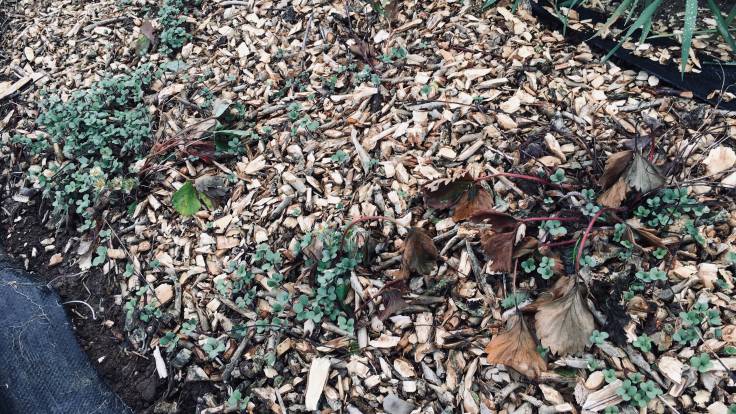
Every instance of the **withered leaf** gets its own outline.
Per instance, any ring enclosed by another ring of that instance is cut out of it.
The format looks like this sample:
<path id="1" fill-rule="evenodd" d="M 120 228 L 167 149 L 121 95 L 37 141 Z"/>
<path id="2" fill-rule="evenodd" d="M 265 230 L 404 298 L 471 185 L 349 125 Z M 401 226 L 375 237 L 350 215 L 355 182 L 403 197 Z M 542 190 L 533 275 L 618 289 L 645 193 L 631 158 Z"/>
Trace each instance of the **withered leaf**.
<path id="1" fill-rule="evenodd" d="M 616 182 L 629 165 L 635 152 L 629 150 L 625 150 L 612 154 L 608 159 L 603 173 L 598 182 L 601 187 L 607 188 Z"/>
<path id="2" fill-rule="evenodd" d="M 598 203 L 606 207 L 613 208 L 618 208 L 626 197 L 628 186 L 624 178 L 620 177 L 616 182 L 600 195 L 597 199 Z"/>
<path id="3" fill-rule="evenodd" d="M 405 277 L 412 271 L 421 274 L 428 274 L 435 268 L 435 262 L 439 257 L 439 253 L 432 240 L 421 228 L 409 228 L 402 258 L 402 272 Z"/>
<path id="4" fill-rule="evenodd" d="M 542 293 L 535 301 L 523 308 L 524 312 L 535 312 L 542 306 L 563 296 L 569 287 L 570 277 L 561 275 L 553 285 L 551 289 Z"/>
<path id="5" fill-rule="evenodd" d="M 654 230 L 644 227 L 641 222 L 637 219 L 630 219 L 626 221 L 627 228 L 636 232 L 639 236 L 647 241 L 651 245 L 667 249 L 666 244 L 661 238 L 656 235 Z"/>
<path id="6" fill-rule="evenodd" d="M 629 186 L 634 189 L 641 192 L 648 192 L 662 186 L 665 182 L 664 178 L 656 167 L 647 160 L 640 154 L 636 153 L 632 162 L 626 174 L 626 181 Z"/>
<path id="7" fill-rule="evenodd" d="M 385 291 L 382 295 L 382 301 L 384 308 L 378 315 L 378 319 L 382 321 L 386 319 L 396 313 L 399 312 L 408 306 L 405 300 L 403 299 L 401 291 L 398 289 L 390 289 Z"/>
<path id="8" fill-rule="evenodd" d="M 453 213 L 453 221 L 458 222 L 468 219 L 475 213 L 479 211 L 490 210 L 493 206 L 493 201 L 491 195 L 484 189 L 476 185 L 472 185 L 462 196 L 455 206 L 455 209 Z"/>
<path id="9" fill-rule="evenodd" d="M 510 329 L 502 333 L 495 335 L 485 349 L 489 363 L 494 364 L 502 364 L 512 368 L 522 374 L 531 379 L 536 379 L 542 372 L 546 370 L 546 364 L 536 349 L 537 345 L 529 329 L 522 316 L 517 315 L 512 317 L 511 321 L 512 325 Z"/>
<path id="10" fill-rule="evenodd" d="M 481 245 L 485 254 L 489 260 L 492 260 L 489 270 L 500 272 L 511 272 L 513 265 L 513 251 L 516 234 L 515 228 L 510 231 L 504 232 L 495 232 L 491 230 L 485 229 L 481 231 Z"/>
<path id="11" fill-rule="evenodd" d="M 228 193 L 227 181 L 225 177 L 212 175 L 204 175 L 194 180 L 194 185 L 197 190 L 211 198 L 222 198 Z"/>
<path id="12" fill-rule="evenodd" d="M 312 234 L 310 243 L 302 249 L 302 252 L 306 258 L 310 259 L 314 264 L 318 263 L 321 260 L 323 252 L 323 243 L 320 237 L 316 234 Z"/>
<path id="13" fill-rule="evenodd" d="M 509 231 L 516 228 L 520 223 L 517 219 L 510 215 L 489 209 L 490 210 L 476 211 L 471 217 L 471 221 L 476 222 L 485 222 L 491 225 L 496 230 L 502 232 Z"/>
<path id="14" fill-rule="evenodd" d="M 448 209 L 453 207 L 462 199 L 466 192 L 475 186 L 472 176 L 467 172 L 457 177 L 436 180 L 429 184 L 423 189 L 423 193 L 426 205 L 431 208 L 438 209 Z"/>
<path id="15" fill-rule="evenodd" d="M 527 236 L 522 239 L 516 246 L 514 250 L 512 258 L 516 259 L 517 258 L 525 256 L 534 252 L 539 248 L 539 240 L 535 237 Z"/>
<path id="16" fill-rule="evenodd" d="M 141 33 L 155 46 L 157 41 L 152 23 L 148 20 L 144 20 L 140 28 Z"/>
<path id="17" fill-rule="evenodd" d="M 538 336 L 543 346 L 548 347 L 553 354 L 565 354 L 583 352 L 595 327 L 592 314 L 587 305 L 585 296 L 586 290 L 583 284 L 575 284 L 575 278 L 567 280 L 567 289 L 561 297 L 540 305 L 535 316 L 535 325 Z"/>

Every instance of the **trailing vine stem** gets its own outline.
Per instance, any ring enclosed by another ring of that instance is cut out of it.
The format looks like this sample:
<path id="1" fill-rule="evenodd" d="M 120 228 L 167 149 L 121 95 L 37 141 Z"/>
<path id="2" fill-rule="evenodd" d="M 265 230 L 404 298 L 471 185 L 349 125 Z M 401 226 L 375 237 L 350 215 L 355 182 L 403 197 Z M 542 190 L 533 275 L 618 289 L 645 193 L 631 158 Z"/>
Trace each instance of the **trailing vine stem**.
<path id="1" fill-rule="evenodd" d="M 544 185 L 555 187 L 562 189 L 569 190 L 577 188 L 575 185 L 569 184 L 560 184 L 554 183 L 549 180 L 534 176 L 524 174 L 501 172 L 493 174 L 479 177 L 474 180 L 476 182 L 488 181 L 494 178 L 498 177 L 502 177 L 515 178 L 538 183 Z"/>
<path id="2" fill-rule="evenodd" d="M 607 212 L 612 211 L 625 211 L 625 208 L 603 208 L 594 214 L 594 215 L 589 222 L 587 227 L 580 241 L 575 261 L 576 282 L 577 284 L 577 274 L 579 274 L 580 266 L 580 260 L 582 256 L 586 242 L 590 235 L 592 231 L 594 225 L 600 216 Z"/>

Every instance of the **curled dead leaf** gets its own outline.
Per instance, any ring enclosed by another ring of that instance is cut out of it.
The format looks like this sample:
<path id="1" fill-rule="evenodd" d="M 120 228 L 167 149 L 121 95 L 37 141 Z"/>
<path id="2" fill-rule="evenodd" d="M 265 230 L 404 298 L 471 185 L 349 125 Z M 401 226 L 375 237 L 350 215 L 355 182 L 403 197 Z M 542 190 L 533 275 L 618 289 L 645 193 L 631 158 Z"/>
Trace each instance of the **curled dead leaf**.
<path id="1" fill-rule="evenodd" d="M 465 196 L 466 192 L 475 186 L 474 180 L 468 172 L 456 177 L 436 180 L 426 186 L 423 191 L 426 206 L 436 209 L 449 209 L 456 205 Z"/>
<path id="2" fill-rule="evenodd" d="M 628 186 L 624 178 L 620 177 L 616 182 L 600 195 L 597 199 L 598 203 L 606 207 L 613 208 L 618 208 L 626 197 L 628 190 Z"/>
<path id="3" fill-rule="evenodd" d="M 439 253 L 432 239 L 420 228 L 409 228 L 404 248 L 402 259 L 402 271 L 403 277 L 407 277 L 411 271 L 421 274 L 428 274 L 435 268 L 435 262 L 439 257 Z"/>
<path id="4" fill-rule="evenodd" d="M 539 249 L 539 240 L 535 237 L 527 236 L 522 239 L 516 246 L 514 250 L 512 258 L 516 259 L 525 256 L 534 252 Z"/>
<path id="5" fill-rule="evenodd" d="M 665 184 L 665 180 L 659 171 L 657 167 L 652 164 L 637 152 L 634 156 L 633 160 L 625 176 L 626 182 L 630 187 L 640 192 L 645 193 L 660 187 Z"/>
<path id="6" fill-rule="evenodd" d="M 629 165 L 633 157 L 633 151 L 629 150 L 613 153 L 606 162 L 604 171 L 598 182 L 599 185 L 604 188 L 608 188 L 616 182 Z"/>
<path id="7" fill-rule="evenodd" d="M 517 219 L 510 215 L 489 209 L 490 210 L 476 211 L 471 217 L 471 221 L 476 222 L 485 222 L 489 224 L 497 231 L 502 232 L 506 232 L 516 228 L 520 223 Z"/>
<path id="8" fill-rule="evenodd" d="M 209 197 L 215 199 L 224 197 L 228 192 L 227 180 L 224 176 L 210 175 L 205 175 L 195 179 L 194 184 L 195 188 L 200 192 L 203 193 Z"/>
<path id="9" fill-rule="evenodd" d="M 493 201 L 491 195 L 484 189 L 476 185 L 472 185 L 462 196 L 455 206 L 453 214 L 453 221 L 458 222 L 470 218 L 473 214 L 477 212 L 491 209 L 493 206 Z"/>
<path id="10" fill-rule="evenodd" d="M 635 232 L 643 239 L 647 241 L 651 245 L 662 248 L 667 249 L 666 244 L 661 238 L 657 236 L 654 230 L 644 227 L 641 222 L 637 219 L 630 219 L 626 221 L 627 227 Z"/>
<path id="11" fill-rule="evenodd" d="M 526 323 L 521 315 L 517 315 L 512 317 L 510 329 L 502 333 L 495 335 L 485 349 L 487 356 L 488 362 L 492 364 L 502 364 L 512 368 L 522 374 L 531 379 L 536 379 L 542 372 L 546 370 L 546 364 L 537 350 L 537 345 Z"/>
<path id="12" fill-rule="evenodd" d="M 570 277 L 566 276 L 561 276 L 553 285 L 551 289 L 542 293 L 534 302 L 524 308 L 524 312 L 535 312 L 542 306 L 563 296 L 569 287 Z"/>
<path id="13" fill-rule="evenodd" d="M 500 272 L 511 272 L 513 265 L 513 251 L 516 234 L 515 228 L 510 231 L 504 232 L 495 232 L 491 230 L 485 229 L 481 231 L 481 245 L 485 254 L 489 260 L 492 260 L 489 270 Z"/>
<path id="14" fill-rule="evenodd" d="M 535 316 L 535 325 L 538 336 L 543 346 L 548 347 L 553 354 L 564 354 L 582 352 L 588 343 L 595 326 L 592 314 L 588 308 L 585 297 L 586 289 L 582 283 L 576 284 L 574 277 L 566 280 L 565 285 L 557 286 L 560 290 L 555 293 L 561 292 L 563 287 L 565 294 L 555 299 L 547 301 L 538 306 L 538 310 Z"/>
<path id="15" fill-rule="evenodd" d="M 382 321 L 386 319 L 392 315 L 402 310 L 408 306 L 405 300 L 403 299 L 401 291 L 398 289 L 390 289 L 385 291 L 382 295 L 382 301 L 384 308 L 378 315 L 378 319 Z"/>

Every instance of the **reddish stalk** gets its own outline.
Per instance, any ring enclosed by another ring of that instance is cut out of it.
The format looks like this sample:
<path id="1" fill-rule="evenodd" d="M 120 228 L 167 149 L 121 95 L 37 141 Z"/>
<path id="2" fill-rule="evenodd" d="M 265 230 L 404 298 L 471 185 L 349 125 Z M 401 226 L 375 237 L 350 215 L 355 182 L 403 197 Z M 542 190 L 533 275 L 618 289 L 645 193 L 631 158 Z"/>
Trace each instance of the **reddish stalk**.
<path id="1" fill-rule="evenodd" d="M 595 213 L 595 214 L 591 219 L 581 239 L 580 245 L 576 256 L 575 265 L 576 274 L 579 273 L 580 264 L 580 260 L 582 256 L 586 242 L 589 237 L 593 227 L 598 218 L 604 213 L 610 211 L 623 211 L 623 208 L 604 208 Z"/>
<path id="2" fill-rule="evenodd" d="M 528 181 L 535 182 L 544 185 L 570 190 L 575 188 L 575 186 L 570 184 L 557 184 L 545 179 L 538 177 L 529 175 L 514 173 L 510 173 L 502 172 L 498 173 L 479 177 L 475 179 L 475 182 L 488 181 L 496 177 L 505 177 L 521 179 Z"/>
<path id="3" fill-rule="evenodd" d="M 550 248 L 569 245 L 574 244 L 579 240 L 575 239 L 571 239 L 569 240 L 560 241 L 556 242 L 552 242 L 544 243 L 539 246 L 540 248 L 543 247 Z"/>
<path id="4" fill-rule="evenodd" d="M 571 222 L 575 222 L 580 221 L 580 218 L 574 217 L 531 217 L 527 218 L 522 218 L 518 220 L 524 223 L 532 222 L 545 221 L 550 221 Z"/>

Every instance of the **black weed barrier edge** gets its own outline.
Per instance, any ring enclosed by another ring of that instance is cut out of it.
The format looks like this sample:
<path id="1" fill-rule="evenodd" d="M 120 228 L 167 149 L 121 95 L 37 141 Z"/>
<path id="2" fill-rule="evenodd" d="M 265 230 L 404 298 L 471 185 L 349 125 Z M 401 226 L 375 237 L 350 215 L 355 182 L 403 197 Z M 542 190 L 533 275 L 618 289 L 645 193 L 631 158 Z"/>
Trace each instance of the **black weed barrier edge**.
<path id="1" fill-rule="evenodd" d="M 736 110 L 736 99 L 729 102 L 708 98 L 714 92 L 722 90 L 736 93 L 736 67 L 716 64 L 712 62 L 702 65 L 700 73 L 685 73 L 683 77 L 677 65 L 664 65 L 646 58 L 636 56 L 623 48 L 619 48 L 612 56 L 626 66 L 646 71 L 679 90 L 692 92 L 694 96 L 721 109 L 730 110 Z M 584 41 L 592 48 L 600 52 L 607 53 L 617 45 L 616 41 L 595 36 L 591 30 L 579 31 L 569 27 L 564 31 L 566 39 L 576 44 Z M 547 2 L 531 1 L 532 12 L 539 21 L 550 29 L 563 32 L 564 26 L 560 20 L 543 7 Z M 603 17 L 599 14 L 583 8 L 576 8 L 582 19 L 589 19 L 595 22 L 604 22 Z M 701 54 L 701 61 L 716 60 Z M 658 44 L 673 44 L 674 42 L 662 41 Z"/>

